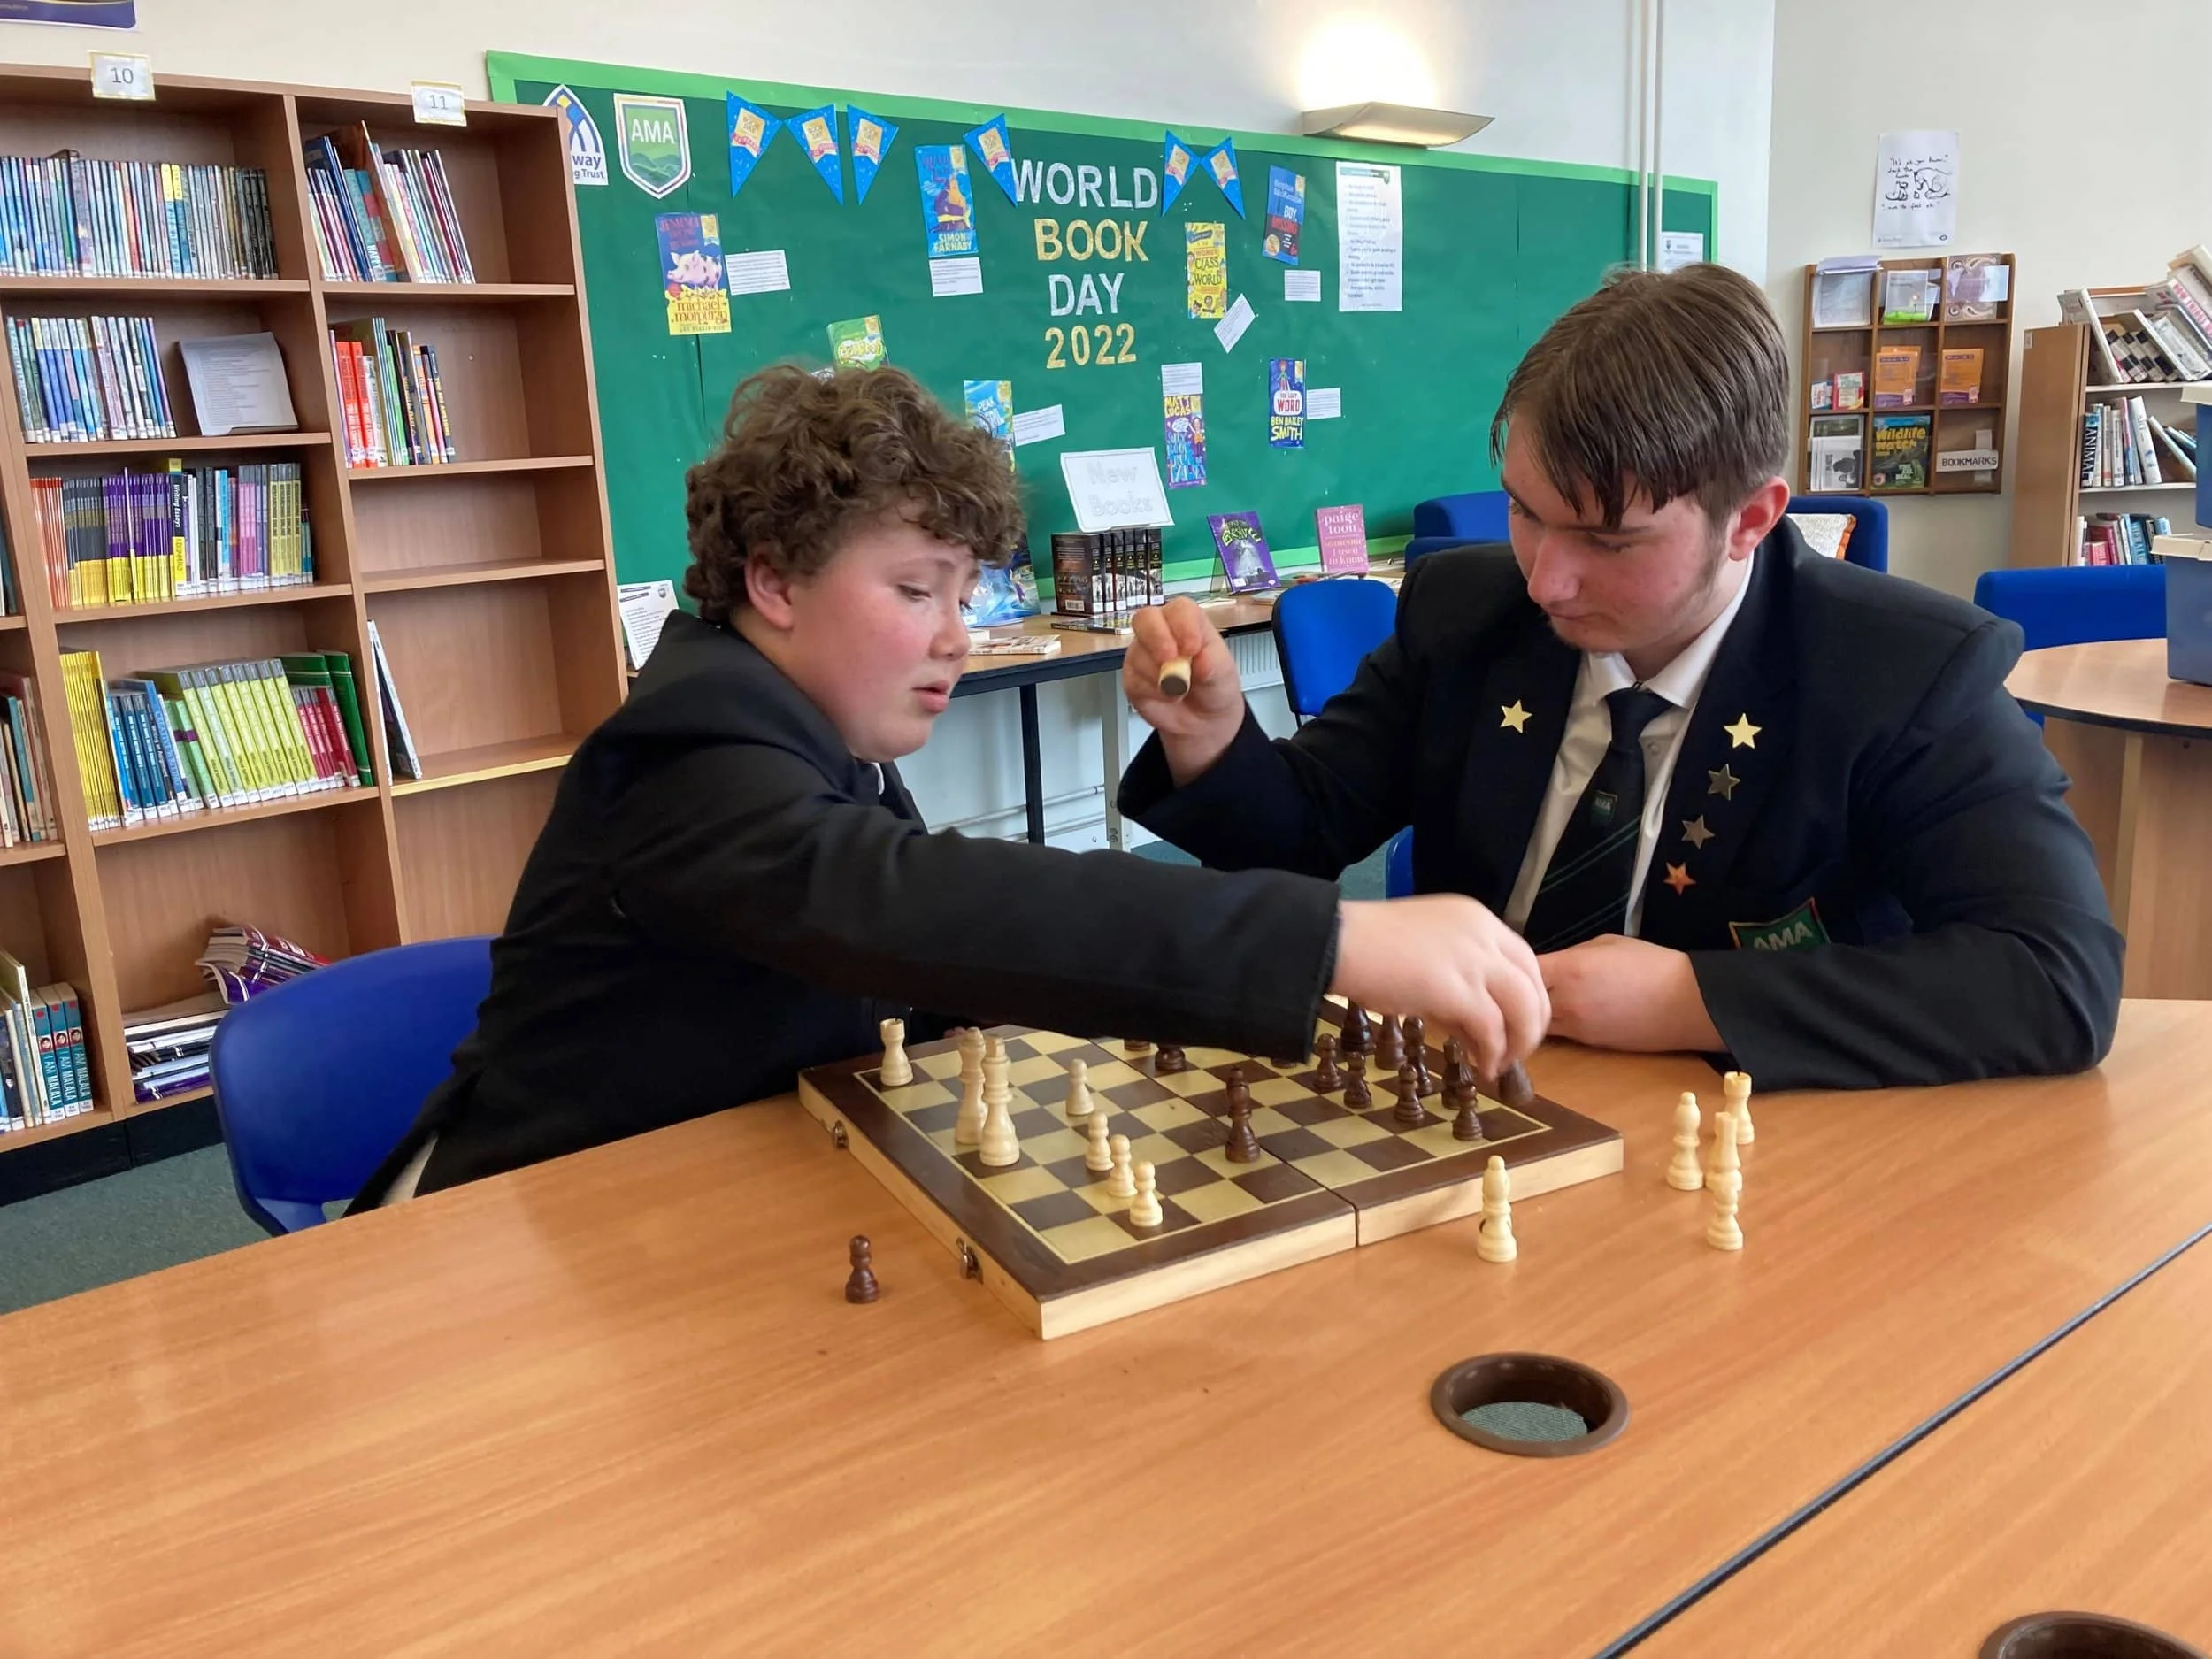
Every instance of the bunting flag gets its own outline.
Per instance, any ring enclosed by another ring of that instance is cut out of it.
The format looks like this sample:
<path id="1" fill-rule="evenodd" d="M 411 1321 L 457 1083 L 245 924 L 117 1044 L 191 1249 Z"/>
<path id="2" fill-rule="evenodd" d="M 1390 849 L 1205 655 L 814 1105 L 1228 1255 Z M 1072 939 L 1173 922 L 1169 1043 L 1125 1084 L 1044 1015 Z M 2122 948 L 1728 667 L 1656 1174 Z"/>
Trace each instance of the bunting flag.
<path id="1" fill-rule="evenodd" d="M 856 203 L 864 204 L 876 173 L 893 146 L 898 129 L 896 126 L 856 106 L 847 105 L 848 136 L 852 159 Z"/>
<path id="2" fill-rule="evenodd" d="M 1241 219 L 1246 211 L 1242 196 L 1240 173 L 1233 140 L 1226 138 L 1203 158 L 1204 167 L 1216 180 L 1225 196 Z"/>
<path id="3" fill-rule="evenodd" d="M 1018 197 L 1014 163 L 1005 116 L 1002 114 L 965 134 L 966 142 L 974 150 L 985 170 L 999 185 L 1010 202 L 1018 202 Z"/>
<path id="4" fill-rule="evenodd" d="M 1166 133 L 1163 171 L 1164 178 L 1160 211 L 1164 215 L 1186 185 L 1195 159 L 1194 152 L 1170 130 Z"/>
<path id="5" fill-rule="evenodd" d="M 731 193 L 734 197 L 741 190 L 782 126 L 782 122 L 755 104 L 732 91 L 726 95 Z"/>
<path id="6" fill-rule="evenodd" d="M 833 104 L 791 117 L 789 122 L 793 134 L 840 204 L 844 199 L 837 129 L 836 108 Z"/>

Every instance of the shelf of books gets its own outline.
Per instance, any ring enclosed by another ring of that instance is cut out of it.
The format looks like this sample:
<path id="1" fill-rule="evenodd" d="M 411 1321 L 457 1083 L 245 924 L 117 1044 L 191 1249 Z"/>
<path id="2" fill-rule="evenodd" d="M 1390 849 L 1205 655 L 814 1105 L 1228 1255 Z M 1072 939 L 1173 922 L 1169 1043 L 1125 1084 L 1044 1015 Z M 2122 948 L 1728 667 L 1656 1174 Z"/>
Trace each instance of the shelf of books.
<path id="1" fill-rule="evenodd" d="M 553 111 L 472 103 L 465 127 L 416 127 L 408 97 L 164 77 L 152 104 L 96 102 L 83 71 L 0 67 L 0 342 L 11 370 L 0 404 L 0 1151 L 205 1094 L 207 1044 L 224 1010 L 252 989 L 334 958 L 420 939 L 496 930 L 574 743 L 619 704 L 624 687 L 594 390 L 563 134 Z"/>
<path id="2" fill-rule="evenodd" d="M 2058 296 L 2062 322 L 2024 335 L 2020 425 L 2020 483 L 2013 521 L 2010 561 L 2016 567 L 2154 562 L 2156 537 L 2189 526 L 2195 514 L 2185 495 L 2196 489 L 2199 405 L 2194 400 L 2212 380 L 2212 250 L 2200 245 L 2175 257 L 2166 273 L 2148 283 L 2125 288 L 2070 289 Z"/>
<path id="3" fill-rule="evenodd" d="M 1805 494 L 1895 495 L 1996 494 L 2005 483 L 2003 455 L 2012 332 L 2012 256 L 1993 253 L 1942 255 L 1884 261 L 1870 257 L 1830 259 L 1807 268 L 1802 362 L 1804 420 L 1799 478 Z"/>

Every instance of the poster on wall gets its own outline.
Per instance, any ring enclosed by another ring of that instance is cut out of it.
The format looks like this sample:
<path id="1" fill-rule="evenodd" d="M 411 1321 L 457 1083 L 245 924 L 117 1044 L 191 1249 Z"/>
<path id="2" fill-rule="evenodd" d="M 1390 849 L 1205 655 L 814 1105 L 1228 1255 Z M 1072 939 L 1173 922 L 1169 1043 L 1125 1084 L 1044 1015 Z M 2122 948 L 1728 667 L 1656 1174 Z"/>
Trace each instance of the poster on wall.
<path id="1" fill-rule="evenodd" d="M 541 101 L 544 105 L 555 109 L 562 118 L 572 183 L 580 186 L 606 186 L 609 181 L 604 145 L 595 122 L 579 97 L 566 85 L 557 85 Z"/>
<path id="2" fill-rule="evenodd" d="M 0 21 L 41 22 L 127 30 L 136 27 L 134 0 L 0 0 Z"/>
<path id="3" fill-rule="evenodd" d="M 1944 247 L 1953 243 L 1956 228 L 1959 150 L 1956 130 L 1915 130 L 1883 133 L 1878 141 L 1872 242 L 1877 248 Z"/>

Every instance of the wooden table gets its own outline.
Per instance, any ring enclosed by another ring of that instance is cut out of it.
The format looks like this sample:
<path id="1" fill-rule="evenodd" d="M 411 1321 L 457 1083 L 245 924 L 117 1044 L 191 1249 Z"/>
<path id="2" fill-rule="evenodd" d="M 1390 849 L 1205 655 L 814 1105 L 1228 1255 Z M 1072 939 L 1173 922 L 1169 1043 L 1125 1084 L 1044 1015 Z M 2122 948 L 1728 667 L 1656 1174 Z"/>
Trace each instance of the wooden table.
<path id="1" fill-rule="evenodd" d="M 2166 641 L 2160 638 L 2057 647 L 2024 653 L 2007 685 L 2024 707 L 2044 716 L 2045 741 L 2073 782 L 2068 800 L 2093 841 L 2114 917 L 2128 941 L 2124 990 L 2131 997 L 2212 997 L 2212 864 L 2201 854 L 2205 826 L 2212 821 L 2212 688 L 2166 676 Z"/>
<path id="2" fill-rule="evenodd" d="M 0 1319 L 0 1419 L 11 1561 L 0 1600 L 0 1653 L 121 1656 L 346 1649 L 389 1653 L 1488 1652 L 1586 1654 L 1629 1628 L 2212 1218 L 2212 1006 L 2131 1002 L 2102 1071 L 2082 1078 L 1854 1095 L 1762 1096 L 1745 1171 L 1742 1255 L 1703 1244 L 1704 1200 L 1663 1184 L 1675 1091 L 1717 1081 L 1698 1063 L 1547 1048 L 1531 1068 L 1543 1090 L 1625 1131 L 1628 1171 L 1517 1206 L 1518 1263 L 1479 1263 L 1471 1220 L 1330 1258 L 1050 1344 L 1033 1340 L 794 1104 L 767 1102 Z M 1431 1381 L 1462 1357 L 1522 1348 L 1574 1356 L 1618 1381 L 1634 1413 L 1624 1436 L 1589 1457 L 1512 1459 L 1455 1440 L 1430 1415 Z M 848 1234 L 870 1233 L 884 1298 L 858 1309 L 841 1301 Z"/>
<path id="3" fill-rule="evenodd" d="M 2135 1620 L 2212 1652 L 2212 1433 L 2206 1429 L 2212 1384 L 2212 1244 L 2195 1247 L 1827 1513 L 1816 1518 L 1637 1649 L 1638 1659 L 1734 1654 L 1974 1655 L 1988 1632 L 2016 1616 L 2060 1609 L 2097 1612 Z"/>

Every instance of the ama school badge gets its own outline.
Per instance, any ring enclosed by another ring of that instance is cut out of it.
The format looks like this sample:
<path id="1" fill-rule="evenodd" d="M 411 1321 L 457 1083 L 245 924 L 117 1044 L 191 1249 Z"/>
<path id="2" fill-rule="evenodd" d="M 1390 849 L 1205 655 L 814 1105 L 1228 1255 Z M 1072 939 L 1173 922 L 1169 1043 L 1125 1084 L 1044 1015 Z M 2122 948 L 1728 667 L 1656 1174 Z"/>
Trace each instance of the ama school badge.
<path id="1" fill-rule="evenodd" d="M 687 181 L 692 169 L 684 104 L 681 98 L 618 94 L 613 98 L 621 171 L 630 180 L 656 199 L 665 198 Z"/>
<path id="2" fill-rule="evenodd" d="M 606 186 L 609 180 L 603 140 L 595 121 L 580 99 L 565 85 L 557 85 L 541 102 L 561 115 L 572 180 L 576 186 Z"/>

